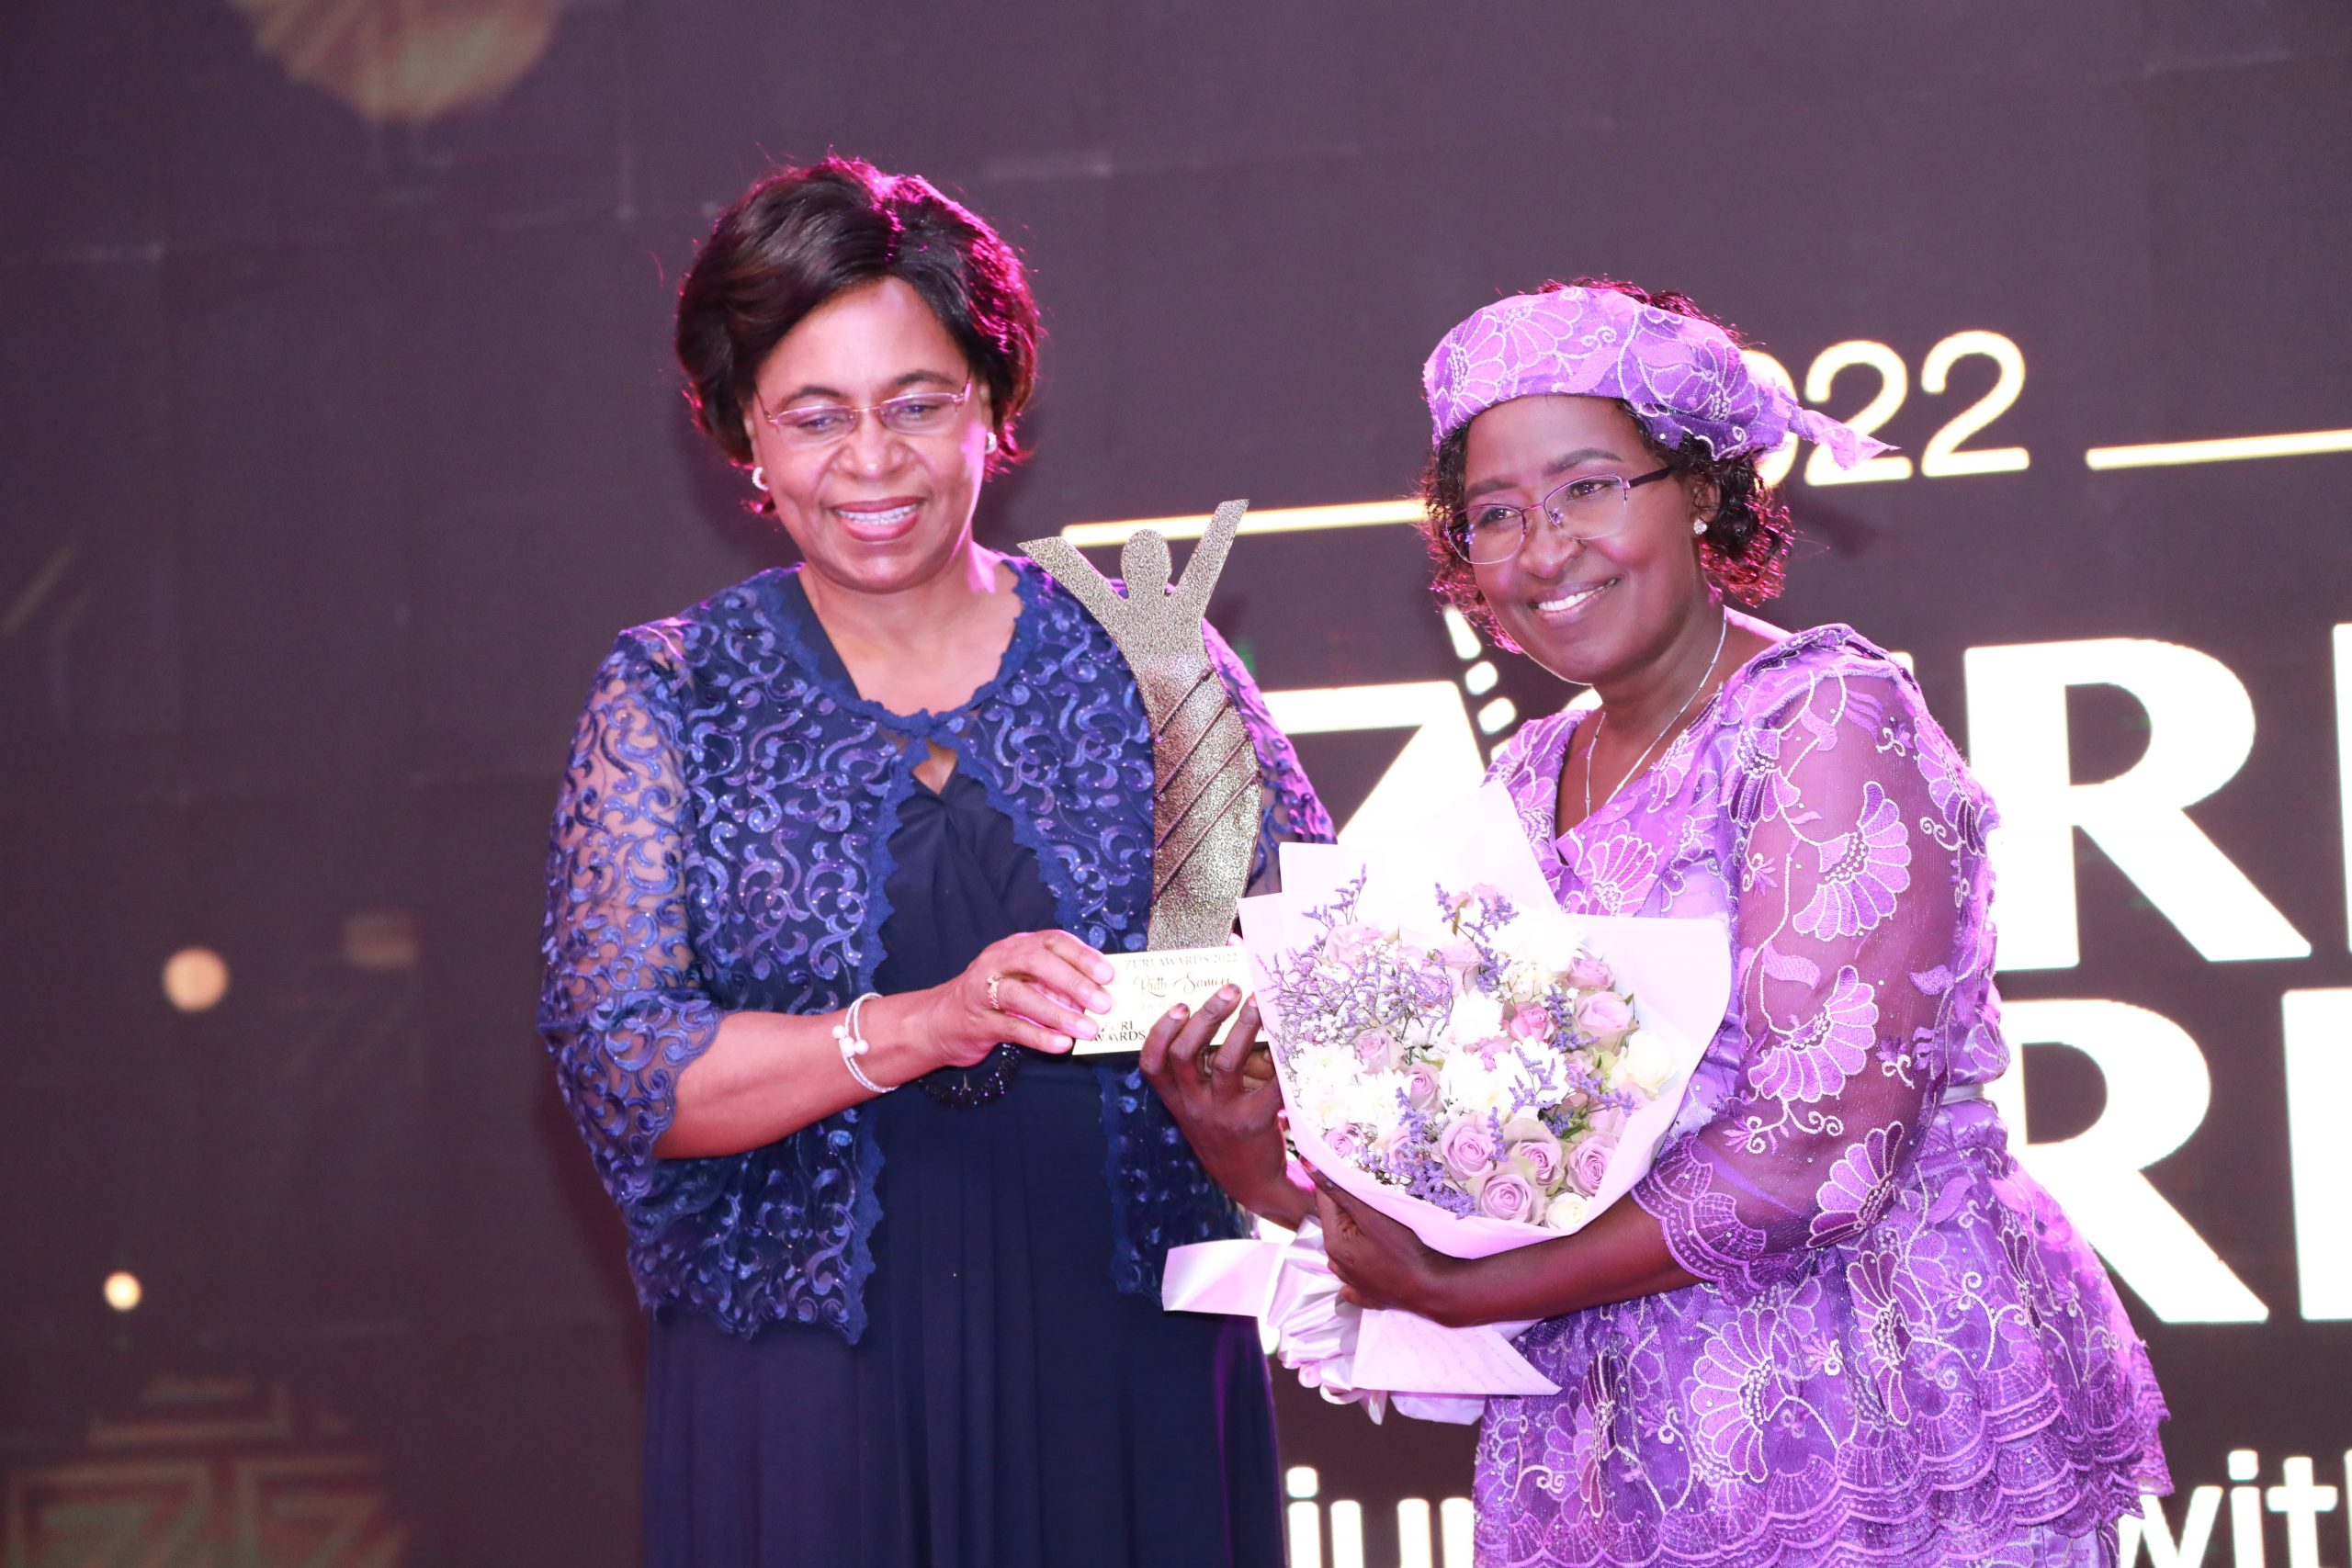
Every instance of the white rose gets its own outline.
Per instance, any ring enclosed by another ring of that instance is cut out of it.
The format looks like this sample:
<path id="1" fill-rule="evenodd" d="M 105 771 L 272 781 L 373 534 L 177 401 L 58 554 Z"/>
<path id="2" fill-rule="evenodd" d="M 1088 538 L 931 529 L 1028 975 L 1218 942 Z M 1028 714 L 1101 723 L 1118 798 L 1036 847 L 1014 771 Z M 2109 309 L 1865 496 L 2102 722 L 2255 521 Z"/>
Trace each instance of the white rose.
<path id="1" fill-rule="evenodd" d="M 1646 1098 L 1655 1099 L 1674 1073 L 1675 1064 L 1672 1052 L 1655 1031 L 1637 1029 L 1626 1037 L 1619 1062 L 1620 1074 Z"/>
<path id="2" fill-rule="evenodd" d="M 1583 1221 L 1589 1205 L 1586 1197 L 1572 1191 L 1566 1191 L 1551 1200 L 1544 1210 L 1542 1222 L 1546 1228 L 1564 1233 L 1573 1230 Z"/>

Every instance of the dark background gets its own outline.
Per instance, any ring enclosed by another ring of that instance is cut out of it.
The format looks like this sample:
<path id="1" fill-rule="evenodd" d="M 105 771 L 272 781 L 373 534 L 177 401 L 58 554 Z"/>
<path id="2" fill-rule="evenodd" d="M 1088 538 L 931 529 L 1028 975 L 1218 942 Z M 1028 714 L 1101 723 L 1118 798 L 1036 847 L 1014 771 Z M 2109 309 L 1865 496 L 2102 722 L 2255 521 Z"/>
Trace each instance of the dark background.
<path id="1" fill-rule="evenodd" d="M 564 0 L 25 0 L 0 20 L 0 731 L 6 742 L 0 1055 L 0 1440 L 11 1562 L 185 1561 L 234 1540 L 258 1562 L 618 1565 L 634 1560 L 639 1327 L 608 1211 L 531 1032 L 544 831 L 571 724 L 611 636 L 786 557 L 688 425 L 665 347 L 677 278 L 715 212 L 769 163 L 840 150 L 929 175 L 1023 249 L 1050 328 L 1030 467 L 989 491 L 982 528 L 1000 546 L 1080 520 L 1384 499 L 1408 486 L 1427 442 L 1416 371 L 1437 334 L 1479 303 L 1553 276 L 1600 271 L 1687 290 L 1803 369 L 1829 343 L 1876 338 L 1912 367 L 1914 393 L 1883 432 L 1912 453 L 1990 375 L 1973 360 L 1940 403 L 1916 389 L 1928 347 L 1962 328 L 2004 333 L 2027 356 L 2024 396 L 1977 444 L 2029 446 L 2028 472 L 1791 491 L 1809 540 L 1776 620 L 1844 620 L 1914 655 L 1933 704 L 1961 735 L 1965 647 L 2099 637 L 2165 637 L 2221 658 L 2254 694 L 2255 755 L 2196 819 L 2315 945 L 2310 960 L 2210 964 L 2095 850 L 2082 846 L 2083 964 L 2013 976 L 2013 997 L 2116 997 L 2182 1022 L 2213 1066 L 2213 1110 L 2154 1180 L 2272 1310 L 2267 1325 L 2164 1325 L 2132 1303 L 2174 1407 L 2168 1450 L 2182 1486 L 2221 1483 L 2226 1449 L 2312 1454 L 2340 1485 L 2352 1333 L 2297 1317 L 2278 996 L 2349 983 L 2328 627 L 2352 616 L 2346 455 L 2101 475 L 2081 463 L 2090 446 L 2352 426 L 2352 16 L 2336 1 L 1748 6 L 1070 4 L 1000 8 Z M 1455 677 L 1412 534 L 1388 527 L 1244 537 L 1215 614 L 1271 689 Z M 1371 1516 L 1374 1568 L 1392 1563 L 1390 1500 L 1467 1492 L 1468 1434 L 1319 1407 L 1283 1378 L 1286 1453 Z M 2065 1051 L 2029 1052 L 2038 1137 L 2093 1120 L 2100 1079 Z M 1371 787 L 1402 736 L 1375 731 L 1301 742 L 1341 816 Z M 2138 755 L 2132 703 L 2075 703 L 2077 776 L 2106 777 Z M 220 953 L 232 982 L 217 1008 L 175 1011 L 157 976 L 187 945 Z M 1567 694 L 1504 660 L 1522 715 Z M 116 1269 L 144 1284 L 137 1311 L 111 1311 L 99 1286 Z"/>

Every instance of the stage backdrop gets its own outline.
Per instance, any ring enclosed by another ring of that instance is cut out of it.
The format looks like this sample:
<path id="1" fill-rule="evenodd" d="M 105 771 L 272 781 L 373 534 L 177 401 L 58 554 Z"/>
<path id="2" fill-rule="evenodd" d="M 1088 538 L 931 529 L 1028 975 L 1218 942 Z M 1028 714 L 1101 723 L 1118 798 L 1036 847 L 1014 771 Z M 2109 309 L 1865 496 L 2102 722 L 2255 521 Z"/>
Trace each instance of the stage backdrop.
<path id="1" fill-rule="evenodd" d="M 1807 399 L 1900 445 L 1854 475 L 1789 455 L 1803 547 L 1778 619 L 1846 622 L 1905 654 L 2000 798 L 2004 983 L 2022 1068 L 2004 1089 L 2028 1157 L 2112 1264 L 2170 1396 L 2174 1497 L 2143 1562 L 2345 1564 L 2352 1301 L 2352 993 L 2345 793 L 2352 755 L 2351 18 L 2335 0 L 1781 6 L 1044 5 L 983 10 L 628 0 L 34 0 L 1 16 L 0 733 L 6 735 L 7 1048 L 0 1053 L 0 1494 L 8 1562 L 624 1564 L 633 1560 L 639 1333 L 620 1240 L 531 1033 L 543 834 L 571 723 L 612 635 L 788 557 L 688 428 L 664 345 L 678 276 L 714 213 L 769 161 L 843 150 L 933 176 L 1000 224 L 1026 252 L 1050 326 L 1032 464 L 985 500 L 990 540 L 1256 502 L 1216 606 L 1341 820 L 1370 821 L 1469 778 L 1518 722 L 1572 694 L 1434 614 L 1419 543 L 1395 507 L 1426 448 L 1415 373 L 1439 332 L 1497 294 L 1588 271 L 1683 288 L 1758 335 Z M 1284 1386 L 1298 1564 L 1457 1564 L 1468 1434 L 1329 1408 Z"/>

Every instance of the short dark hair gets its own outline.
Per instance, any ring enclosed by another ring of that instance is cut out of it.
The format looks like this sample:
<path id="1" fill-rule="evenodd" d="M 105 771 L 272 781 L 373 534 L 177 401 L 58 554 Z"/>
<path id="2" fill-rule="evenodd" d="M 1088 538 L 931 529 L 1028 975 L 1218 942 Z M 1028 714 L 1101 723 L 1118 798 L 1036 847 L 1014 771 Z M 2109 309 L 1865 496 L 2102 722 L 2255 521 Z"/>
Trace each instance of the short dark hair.
<path id="1" fill-rule="evenodd" d="M 1719 461 L 1693 436 L 1671 451 L 1657 442 L 1623 400 L 1611 400 L 1627 412 L 1651 453 L 1679 479 L 1696 476 L 1712 488 L 1718 501 L 1700 545 L 1702 569 L 1727 595 L 1752 605 L 1769 600 L 1781 592 L 1794 533 L 1788 509 L 1778 490 L 1762 484 L 1754 455 Z M 1419 487 L 1425 512 L 1422 529 L 1434 566 L 1432 592 L 1493 635 L 1501 635 L 1477 591 L 1474 571 L 1445 542 L 1463 513 L 1468 423 L 1441 441 L 1423 468 Z M 1652 291 L 1622 280 L 1589 276 L 1544 285 L 1546 292 L 1572 287 L 1616 291 L 1650 307 L 1715 325 L 1743 347 L 1748 343 L 1736 327 L 1705 312 L 1686 296 L 1670 290 Z"/>
<path id="2" fill-rule="evenodd" d="M 906 281 L 933 310 L 989 391 L 1000 465 L 1018 460 L 1017 423 L 1034 390 L 1041 323 L 1019 256 L 985 221 L 917 175 L 887 175 L 861 159 L 830 156 L 811 165 L 775 169 L 757 181 L 718 218 L 682 283 L 674 345 L 696 424 L 738 465 L 753 461 L 742 420 L 759 368 L 775 346 L 805 316 L 845 290 L 890 276 Z"/>

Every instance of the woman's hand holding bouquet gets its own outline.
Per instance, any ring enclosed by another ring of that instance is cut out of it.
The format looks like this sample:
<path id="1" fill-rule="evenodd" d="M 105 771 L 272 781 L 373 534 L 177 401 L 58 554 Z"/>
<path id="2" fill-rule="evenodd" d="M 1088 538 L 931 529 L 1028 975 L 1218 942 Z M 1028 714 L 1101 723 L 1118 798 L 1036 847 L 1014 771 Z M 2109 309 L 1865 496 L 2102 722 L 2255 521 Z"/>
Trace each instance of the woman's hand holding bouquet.
<path id="1" fill-rule="evenodd" d="M 1308 1224 L 1290 1246 L 1292 1265 L 1316 1282 L 1286 1292 L 1261 1257 L 1239 1292 L 1204 1288 L 1213 1258 L 1239 1266 L 1246 1242 L 1170 1255 L 1169 1304 L 1260 1313 L 1272 1350 L 1327 1392 L 1355 1397 L 1396 1393 L 1402 1407 L 1468 1420 L 1486 1393 L 1548 1388 L 1501 1340 L 1522 1325 L 1475 1327 L 1454 1322 L 1444 1291 L 1449 1259 L 1476 1259 L 1579 1230 L 1638 1180 L 1725 1005 L 1730 965 L 1722 928 L 1709 921 L 1568 919 L 1556 909 L 1507 799 L 1489 788 L 1410 837 L 1362 853 L 1336 846 L 1284 845 L 1282 894 L 1244 901 L 1244 936 L 1258 978 L 1293 1145 L 1315 1176 L 1326 1224 Z M 1359 1288 L 1341 1292 L 1319 1252 L 1345 1250 Z"/>

